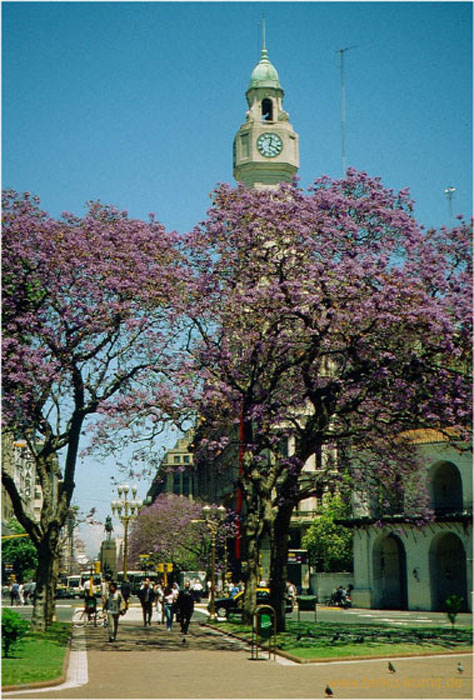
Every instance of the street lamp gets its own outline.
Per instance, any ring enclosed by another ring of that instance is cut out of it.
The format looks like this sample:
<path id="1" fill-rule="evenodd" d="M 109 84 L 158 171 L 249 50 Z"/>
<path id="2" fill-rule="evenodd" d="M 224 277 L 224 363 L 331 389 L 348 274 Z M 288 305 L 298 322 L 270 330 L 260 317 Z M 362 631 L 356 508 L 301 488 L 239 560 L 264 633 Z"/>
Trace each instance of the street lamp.
<path id="1" fill-rule="evenodd" d="M 128 546 L 128 528 L 130 521 L 137 517 L 139 510 L 143 504 L 140 500 L 136 500 L 137 486 L 135 485 L 130 489 L 129 484 L 120 484 L 117 489 L 119 499 L 111 502 L 112 513 L 117 516 L 122 523 L 124 528 L 123 573 L 123 582 L 128 580 L 127 570 Z M 131 490 L 132 500 L 128 500 L 128 494 Z"/>
<path id="2" fill-rule="evenodd" d="M 215 555 L 216 545 L 216 535 L 219 527 L 225 518 L 226 514 L 226 510 L 224 506 L 220 506 L 213 512 L 217 512 L 218 520 L 212 518 L 213 510 L 209 505 L 205 505 L 202 509 L 204 519 L 193 520 L 190 522 L 204 522 L 208 528 L 211 534 L 211 578 L 210 601 L 210 610 L 209 621 L 214 622 L 216 621 L 215 607 L 215 593 L 216 571 L 216 559 Z"/>

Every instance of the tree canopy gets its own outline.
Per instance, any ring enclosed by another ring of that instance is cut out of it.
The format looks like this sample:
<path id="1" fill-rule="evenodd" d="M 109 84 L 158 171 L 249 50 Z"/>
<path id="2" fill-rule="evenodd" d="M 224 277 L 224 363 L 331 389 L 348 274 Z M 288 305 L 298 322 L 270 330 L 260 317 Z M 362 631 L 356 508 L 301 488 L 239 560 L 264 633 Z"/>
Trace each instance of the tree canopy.
<path id="1" fill-rule="evenodd" d="M 91 202 L 82 218 L 67 213 L 55 220 L 40 209 L 37 198 L 7 190 L 3 195 L 3 405 L 4 431 L 27 440 L 42 490 L 43 502 L 39 523 L 26 513 L 10 470 L 2 467 L 2 481 L 11 498 L 16 516 L 38 549 L 40 566 L 48 569 L 38 573 L 37 602 L 34 621 L 38 627 L 48 623 L 44 611 L 53 607 L 43 605 L 43 587 L 56 578 L 52 568 L 60 530 L 66 518 L 72 497 L 79 446 L 92 416 L 95 430 L 88 441 L 100 445 L 126 430 L 141 438 L 157 430 L 173 414 L 177 390 L 169 382 L 178 327 L 181 288 L 176 238 L 152 218 L 147 222 L 132 219 L 113 207 Z M 57 472 L 56 456 L 61 454 L 61 480 Z"/>
<path id="2" fill-rule="evenodd" d="M 150 554 L 150 564 L 170 562 L 182 570 L 198 570 L 207 565 L 207 550 L 206 541 L 203 537 L 204 532 L 202 527 L 192 523 L 193 519 L 202 519 L 202 502 L 189 500 L 188 498 L 171 494 L 161 494 L 152 505 L 143 508 L 137 518 L 133 521 L 130 536 L 130 563 L 136 568 L 139 564 L 141 554 Z"/>
<path id="3" fill-rule="evenodd" d="M 234 445 L 239 441 L 238 422 L 242 418 L 243 471 L 234 477 L 246 500 L 247 542 L 253 542 L 268 534 L 280 562 L 272 574 L 281 590 L 285 576 L 275 571 L 286 559 L 288 525 L 295 503 L 339 479 L 341 463 L 354 484 L 405 492 L 405 508 L 413 514 L 428 515 L 426 493 L 415 480 L 420 469 L 413 446 L 402 437 L 406 429 L 434 426 L 449 438 L 463 439 L 470 414 L 470 229 L 462 220 L 453 230 L 424 230 L 416 221 L 407 191 L 393 192 L 365 174 L 349 170 L 346 180 L 319 179 L 307 194 L 294 185 L 283 185 L 269 192 L 222 186 L 217 190 L 207 220 L 194 230 L 187 240 L 194 270 L 196 335 L 193 350 L 202 381 L 200 448 L 208 459 L 218 451 L 220 466 L 236 464 Z M 316 468 L 298 479 L 310 456 L 317 455 Z M 250 567 L 258 577 L 258 558 L 252 554 Z"/>

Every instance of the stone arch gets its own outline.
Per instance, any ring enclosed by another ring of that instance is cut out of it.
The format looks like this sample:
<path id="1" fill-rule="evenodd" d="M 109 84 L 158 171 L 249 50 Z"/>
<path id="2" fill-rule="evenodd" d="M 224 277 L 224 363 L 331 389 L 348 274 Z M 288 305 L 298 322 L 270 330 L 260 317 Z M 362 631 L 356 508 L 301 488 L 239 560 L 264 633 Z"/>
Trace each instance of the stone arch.
<path id="1" fill-rule="evenodd" d="M 372 552 L 373 568 L 373 598 L 372 607 L 383 609 L 407 609 L 407 587 L 406 554 L 405 547 L 399 536 L 391 533 L 387 535 L 380 535 L 374 543 Z"/>
<path id="2" fill-rule="evenodd" d="M 447 597 L 453 593 L 462 596 L 464 600 L 463 610 L 467 612 L 467 587 L 466 554 L 464 546 L 459 536 L 452 532 L 438 533 L 433 539 L 430 546 L 429 556 L 430 578 L 432 610 L 439 611 L 444 611 L 444 604 Z"/>
<path id="3" fill-rule="evenodd" d="M 431 507 L 437 515 L 438 514 L 458 512 L 463 510 L 463 496 L 462 479 L 459 470 L 453 462 L 439 462 L 432 466 L 429 472 L 429 487 Z"/>

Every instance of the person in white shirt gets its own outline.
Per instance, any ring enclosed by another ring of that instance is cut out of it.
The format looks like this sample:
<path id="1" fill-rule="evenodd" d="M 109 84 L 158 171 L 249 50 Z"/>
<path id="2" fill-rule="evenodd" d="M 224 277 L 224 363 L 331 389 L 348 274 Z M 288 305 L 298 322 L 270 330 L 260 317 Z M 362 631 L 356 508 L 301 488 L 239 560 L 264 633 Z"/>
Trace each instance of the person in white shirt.
<path id="1" fill-rule="evenodd" d="M 164 606 L 163 604 L 164 592 L 161 582 L 158 582 L 154 589 L 156 605 L 157 615 L 157 623 L 161 624 L 165 622 Z"/>
<path id="2" fill-rule="evenodd" d="M 117 589 L 117 585 L 112 581 L 109 586 L 109 593 L 105 604 L 105 608 L 107 611 L 109 638 L 109 642 L 112 642 L 116 640 L 119 616 L 125 612 L 125 604 L 121 593 Z"/>

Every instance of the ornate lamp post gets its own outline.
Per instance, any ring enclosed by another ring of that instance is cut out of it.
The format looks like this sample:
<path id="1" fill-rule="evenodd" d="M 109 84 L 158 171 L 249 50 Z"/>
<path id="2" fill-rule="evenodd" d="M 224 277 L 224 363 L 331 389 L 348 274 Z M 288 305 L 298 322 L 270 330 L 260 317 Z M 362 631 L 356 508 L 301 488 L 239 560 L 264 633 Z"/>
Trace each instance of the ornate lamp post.
<path id="1" fill-rule="evenodd" d="M 128 500 L 128 495 L 130 488 L 128 484 L 120 484 L 117 489 L 119 499 L 111 502 L 112 513 L 117 516 L 122 523 L 124 528 L 123 571 L 123 582 L 128 580 L 127 568 L 128 562 L 128 529 L 130 521 L 137 517 L 139 511 L 142 505 L 142 501 L 136 500 L 137 488 L 135 484 L 131 489 L 132 500 Z"/>
<path id="2" fill-rule="evenodd" d="M 210 601 L 210 612 L 209 619 L 212 623 L 216 620 L 215 607 L 215 594 L 216 572 L 216 559 L 215 555 L 216 545 L 216 536 L 218 528 L 222 523 L 226 515 L 226 510 L 224 506 L 220 506 L 213 512 L 217 512 L 218 518 L 217 520 L 212 518 L 213 510 L 210 506 L 206 505 L 202 509 L 204 519 L 194 520 L 190 522 L 204 522 L 208 528 L 211 534 L 211 578 Z"/>

